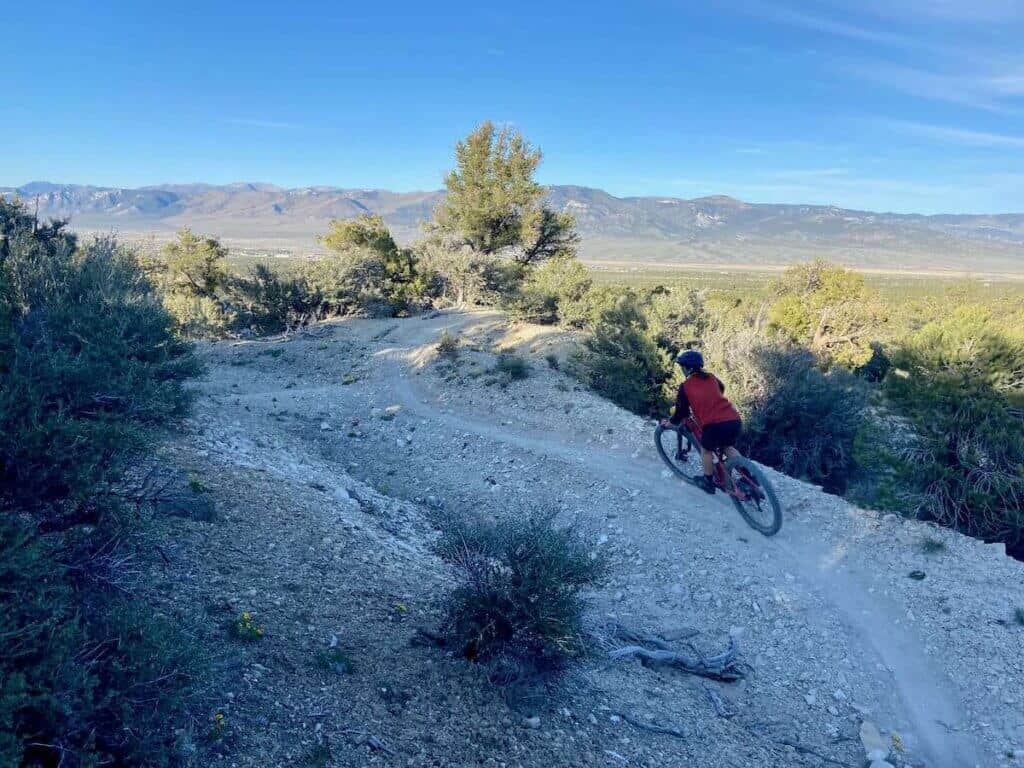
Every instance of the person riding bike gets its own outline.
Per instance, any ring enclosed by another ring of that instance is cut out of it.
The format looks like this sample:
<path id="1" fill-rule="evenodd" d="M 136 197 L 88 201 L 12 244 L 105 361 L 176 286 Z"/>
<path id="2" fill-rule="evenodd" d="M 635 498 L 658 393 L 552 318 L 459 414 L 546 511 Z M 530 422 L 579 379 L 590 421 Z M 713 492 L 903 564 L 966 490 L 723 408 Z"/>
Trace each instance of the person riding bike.
<path id="1" fill-rule="evenodd" d="M 704 358 L 698 350 L 686 350 L 676 358 L 676 363 L 682 368 L 685 378 L 678 390 L 674 411 L 670 419 L 662 420 L 662 426 L 672 425 L 678 427 L 690 413 L 701 430 L 701 454 L 703 474 L 693 476 L 694 483 L 710 494 L 714 494 L 716 488 L 713 477 L 713 450 L 724 449 L 729 459 L 740 456 L 734 445 L 742 431 L 742 423 L 739 413 L 724 394 L 725 390 L 724 384 L 714 375 L 704 370 Z"/>

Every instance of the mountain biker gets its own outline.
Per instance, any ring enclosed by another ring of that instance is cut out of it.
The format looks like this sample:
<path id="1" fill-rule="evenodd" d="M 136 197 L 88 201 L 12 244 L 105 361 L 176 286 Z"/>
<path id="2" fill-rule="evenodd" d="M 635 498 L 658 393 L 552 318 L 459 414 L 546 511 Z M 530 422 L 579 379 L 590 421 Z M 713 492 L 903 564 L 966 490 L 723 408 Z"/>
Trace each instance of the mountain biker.
<path id="1" fill-rule="evenodd" d="M 704 370 L 703 356 L 699 351 L 690 349 L 683 352 L 676 359 L 676 363 L 682 368 L 685 378 L 678 390 L 674 411 L 670 419 L 661 421 L 662 426 L 678 425 L 691 413 L 701 430 L 701 454 L 703 473 L 693 477 L 695 484 L 709 494 L 715 494 L 715 484 L 713 478 L 713 450 L 723 449 L 730 459 L 740 455 L 734 445 L 741 432 L 742 426 L 740 415 L 730 401 L 724 396 L 725 388 L 723 383 L 714 375 Z"/>

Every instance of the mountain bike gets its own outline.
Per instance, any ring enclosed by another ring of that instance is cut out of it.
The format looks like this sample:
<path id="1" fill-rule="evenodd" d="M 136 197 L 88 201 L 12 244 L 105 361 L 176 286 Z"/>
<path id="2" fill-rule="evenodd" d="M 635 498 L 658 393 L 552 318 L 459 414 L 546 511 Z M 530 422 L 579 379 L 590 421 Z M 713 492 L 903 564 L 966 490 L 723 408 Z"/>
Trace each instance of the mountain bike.
<path id="1" fill-rule="evenodd" d="M 729 496 L 742 516 L 752 528 L 766 536 L 772 536 L 780 530 L 782 522 L 782 511 L 774 489 L 757 466 L 742 456 L 729 459 L 722 448 L 713 451 L 714 467 L 713 479 L 715 486 Z M 659 455 L 675 474 L 692 485 L 696 485 L 691 475 L 692 468 L 687 466 L 691 450 L 696 448 L 698 459 L 700 454 L 700 428 L 692 418 L 688 418 L 678 426 L 666 426 L 658 425 L 655 431 L 655 442 Z"/>

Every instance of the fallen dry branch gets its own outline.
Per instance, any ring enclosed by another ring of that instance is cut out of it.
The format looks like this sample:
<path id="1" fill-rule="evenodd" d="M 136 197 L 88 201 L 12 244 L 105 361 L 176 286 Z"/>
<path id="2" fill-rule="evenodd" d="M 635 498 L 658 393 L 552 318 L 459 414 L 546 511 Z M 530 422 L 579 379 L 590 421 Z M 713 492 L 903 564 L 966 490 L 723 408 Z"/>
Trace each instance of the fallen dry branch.
<path id="1" fill-rule="evenodd" d="M 627 723 L 638 729 L 658 734 L 666 735 L 681 739 L 687 739 L 687 734 L 683 731 L 674 727 L 663 726 L 652 723 L 647 723 L 622 711 L 614 713 Z"/>
<path id="2" fill-rule="evenodd" d="M 800 754 L 809 755 L 830 764 L 841 766 L 844 768 L 857 768 L 850 763 L 838 760 L 822 753 L 810 747 L 805 746 L 801 744 L 795 739 L 783 739 L 776 742 L 779 744 L 790 747 Z"/>
<path id="3" fill-rule="evenodd" d="M 638 658 L 645 665 L 666 666 L 681 670 L 687 673 L 711 679 L 732 682 L 746 677 L 750 670 L 749 666 L 741 661 L 737 635 L 731 633 L 727 650 L 719 654 L 711 656 L 703 656 L 699 652 L 687 653 L 672 648 L 662 639 L 655 636 L 644 638 L 641 642 L 613 648 L 608 652 L 612 659 Z"/>
<path id="4" fill-rule="evenodd" d="M 705 683 L 703 687 L 707 696 L 719 717 L 726 718 L 730 718 L 736 715 L 736 708 L 717 691 L 712 688 L 710 684 Z"/>

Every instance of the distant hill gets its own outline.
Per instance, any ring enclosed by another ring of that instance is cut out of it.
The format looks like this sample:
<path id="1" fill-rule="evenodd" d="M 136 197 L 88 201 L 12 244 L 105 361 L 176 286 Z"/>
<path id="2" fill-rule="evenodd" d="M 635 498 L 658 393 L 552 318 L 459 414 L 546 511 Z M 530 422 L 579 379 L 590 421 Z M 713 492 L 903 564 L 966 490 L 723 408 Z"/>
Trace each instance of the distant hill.
<path id="1" fill-rule="evenodd" d="M 552 186 L 548 192 L 552 206 L 575 214 L 583 239 L 583 254 L 590 258 L 621 261 L 768 264 L 780 264 L 821 256 L 862 267 L 1024 273 L 1024 214 L 930 216 L 865 212 L 828 206 L 748 203 L 725 196 L 685 199 L 666 197 L 615 197 L 599 189 L 575 186 Z M 302 251 L 313 250 L 315 235 L 324 232 L 330 219 L 353 217 L 366 212 L 381 214 L 402 240 L 413 239 L 444 193 L 440 191 L 398 193 L 385 190 L 312 187 L 289 189 L 260 183 L 164 185 L 131 189 L 35 182 L 16 188 L 0 188 L 0 194 L 17 195 L 39 207 L 39 216 L 69 218 L 79 230 L 115 230 L 128 235 L 153 234 L 159 239 L 184 226 L 255 246 L 261 243 Z"/>

